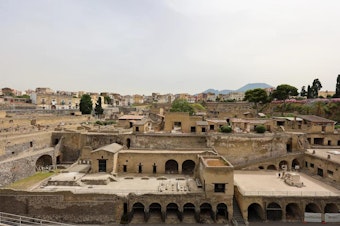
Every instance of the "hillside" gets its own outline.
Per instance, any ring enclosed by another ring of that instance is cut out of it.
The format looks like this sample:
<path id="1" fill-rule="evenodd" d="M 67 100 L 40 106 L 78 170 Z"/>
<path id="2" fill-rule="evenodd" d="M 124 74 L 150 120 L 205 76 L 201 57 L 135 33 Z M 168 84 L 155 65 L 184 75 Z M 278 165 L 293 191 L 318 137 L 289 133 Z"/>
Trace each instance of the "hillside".
<path id="1" fill-rule="evenodd" d="M 202 92 L 204 93 L 208 93 L 223 94 L 227 94 L 231 92 L 247 92 L 245 91 L 257 88 L 271 88 L 274 86 L 271 86 L 265 83 L 250 83 L 236 90 L 228 90 L 230 89 L 218 90 L 210 88 Z"/>

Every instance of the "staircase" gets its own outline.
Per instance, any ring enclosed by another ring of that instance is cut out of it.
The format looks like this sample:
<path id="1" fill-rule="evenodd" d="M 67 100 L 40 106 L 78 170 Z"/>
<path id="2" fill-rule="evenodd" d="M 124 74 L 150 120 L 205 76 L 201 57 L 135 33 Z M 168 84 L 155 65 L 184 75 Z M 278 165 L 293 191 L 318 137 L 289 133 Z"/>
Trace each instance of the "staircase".
<path id="1" fill-rule="evenodd" d="M 20 225 L 24 226 L 25 225 L 35 225 L 54 226 L 71 226 L 71 224 L 67 224 L 50 221 L 34 218 L 23 216 L 12 214 L 1 212 L 0 213 L 0 226 L 15 226 Z"/>
<path id="2" fill-rule="evenodd" d="M 239 207 L 235 197 L 233 199 L 233 218 L 232 220 L 235 226 L 243 226 L 247 225 L 245 223 Z"/>

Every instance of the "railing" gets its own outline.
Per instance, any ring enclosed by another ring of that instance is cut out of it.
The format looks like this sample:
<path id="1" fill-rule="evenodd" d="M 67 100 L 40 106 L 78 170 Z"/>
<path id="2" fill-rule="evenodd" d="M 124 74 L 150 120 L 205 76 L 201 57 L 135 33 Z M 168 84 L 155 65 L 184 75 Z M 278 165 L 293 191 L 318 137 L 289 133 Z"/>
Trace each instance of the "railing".
<path id="1" fill-rule="evenodd" d="M 59 226 L 57 225 L 64 226 L 71 226 L 71 224 L 67 224 L 50 221 L 34 218 L 23 216 L 12 214 L 8 213 L 0 212 L 0 224 L 9 225 L 16 225 L 14 226 L 20 225 L 18 226 L 25 225 L 41 225 L 48 226 L 46 225 L 55 226 Z"/>
<path id="2" fill-rule="evenodd" d="M 312 191 L 246 191 L 242 192 L 241 190 L 242 195 L 247 196 L 289 196 L 308 197 L 320 197 L 320 196 L 324 197 L 328 197 L 339 196 L 340 194 L 336 192 L 332 192 Z"/>

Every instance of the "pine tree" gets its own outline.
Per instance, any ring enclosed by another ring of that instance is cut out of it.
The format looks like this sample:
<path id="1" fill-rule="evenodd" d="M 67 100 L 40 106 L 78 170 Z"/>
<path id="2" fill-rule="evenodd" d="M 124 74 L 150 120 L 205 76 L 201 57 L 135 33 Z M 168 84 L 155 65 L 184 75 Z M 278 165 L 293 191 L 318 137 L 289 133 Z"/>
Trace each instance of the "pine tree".
<path id="1" fill-rule="evenodd" d="M 96 115 L 98 115 L 98 118 L 103 114 L 104 110 L 102 107 L 102 103 L 101 98 L 100 96 L 98 99 L 94 110 Z"/>

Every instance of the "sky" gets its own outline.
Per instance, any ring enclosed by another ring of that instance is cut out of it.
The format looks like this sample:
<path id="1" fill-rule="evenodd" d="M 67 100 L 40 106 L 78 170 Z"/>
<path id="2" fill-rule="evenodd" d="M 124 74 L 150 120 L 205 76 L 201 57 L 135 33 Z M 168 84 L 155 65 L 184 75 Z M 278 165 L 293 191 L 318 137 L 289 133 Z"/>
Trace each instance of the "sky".
<path id="1" fill-rule="evenodd" d="M 314 79 L 318 78 L 323 86 L 322 90 L 335 90 L 336 79 L 340 71 L 340 0 L 286 0 L 282 1 L 264 0 L 241 0 L 237 1 L 221 0 L 28 0 L 0 0 L 0 88 L 7 87 L 19 90 L 35 89 L 37 87 L 48 87 L 54 90 L 104 92 L 113 92 L 123 94 L 140 94 L 149 95 L 153 92 L 164 93 L 185 93 L 194 94 L 202 92 L 209 88 L 235 90 L 249 83 L 266 83 L 275 87 L 281 84 L 289 84 L 299 89 L 303 86 L 311 85 Z"/>

